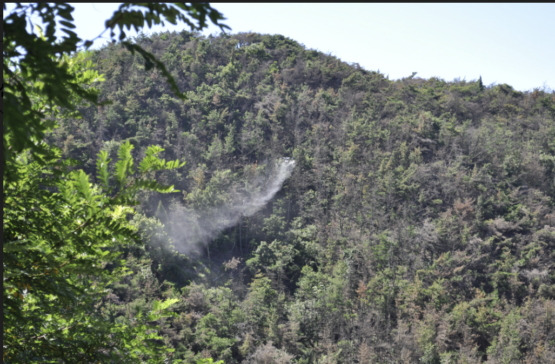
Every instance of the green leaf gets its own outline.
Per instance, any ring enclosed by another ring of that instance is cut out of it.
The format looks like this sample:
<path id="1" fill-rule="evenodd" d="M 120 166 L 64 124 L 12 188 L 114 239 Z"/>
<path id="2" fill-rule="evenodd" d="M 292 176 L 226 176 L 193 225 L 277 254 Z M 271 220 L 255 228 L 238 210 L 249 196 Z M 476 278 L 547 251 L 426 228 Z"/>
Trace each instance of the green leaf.
<path id="1" fill-rule="evenodd" d="M 127 141 L 121 145 L 118 151 L 118 160 L 115 165 L 116 169 L 116 178 L 119 183 L 120 187 L 124 187 L 127 182 L 127 177 L 133 173 L 133 160 L 131 152 L 135 147 L 128 141 Z"/>
<path id="2" fill-rule="evenodd" d="M 76 28 L 76 27 L 72 22 L 68 21 L 61 20 L 60 23 L 60 24 L 64 25 L 64 26 L 69 28 L 72 29 Z"/>
<path id="3" fill-rule="evenodd" d="M 136 181 L 135 181 L 133 185 L 134 188 L 141 189 L 146 189 L 154 191 L 161 193 L 166 193 L 179 192 L 179 190 L 175 189 L 173 185 L 168 186 L 162 185 L 157 182 L 152 180 L 140 179 Z"/>
<path id="4" fill-rule="evenodd" d="M 92 194 L 89 180 L 89 176 L 82 170 L 79 170 L 73 173 L 74 177 L 73 176 L 75 184 L 74 185 L 77 190 L 88 201 L 91 201 Z"/>
<path id="5" fill-rule="evenodd" d="M 97 176 L 100 181 L 105 189 L 108 190 L 109 186 L 108 165 L 111 161 L 112 160 L 108 158 L 108 152 L 104 150 L 98 153 L 97 166 Z"/>
<path id="6" fill-rule="evenodd" d="M 175 298 L 170 298 L 163 301 L 155 301 L 153 305 L 153 311 L 163 311 L 167 309 L 176 303 L 179 302 L 179 299 Z"/>

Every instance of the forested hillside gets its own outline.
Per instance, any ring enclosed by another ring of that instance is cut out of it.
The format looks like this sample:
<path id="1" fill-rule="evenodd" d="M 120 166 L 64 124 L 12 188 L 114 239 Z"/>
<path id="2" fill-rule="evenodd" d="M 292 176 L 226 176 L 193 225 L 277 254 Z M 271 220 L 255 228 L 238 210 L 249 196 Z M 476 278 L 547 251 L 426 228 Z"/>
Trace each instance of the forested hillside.
<path id="1" fill-rule="evenodd" d="M 477 81 L 452 81 L 411 77 L 396 81 L 308 48 L 282 36 L 243 34 L 206 37 L 184 32 L 141 37 L 135 41 L 160 59 L 175 78 L 186 99 L 176 97 L 160 71 L 146 71 L 143 59 L 114 44 L 88 55 L 105 81 L 98 85 L 102 107 L 82 105 L 82 118 L 65 117 L 48 139 L 92 175 L 96 171 L 98 151 L 105 150 L 114 161 L 123 142 L 129 141 L 142 158 L 151 144 L 163 147 L 165 159 L 186 161 L 185 167 L 164 171 L 156 178 L 161 185 L 173 185 L 182 192 L 162 195 L 144 192 L 140 195 L 142 218 L 133 220 L 146 244 L 124 251 L 125 264 L 132 274 L 113 284 L 101 307 L 116 323 L 119 316 L 131 317 L 149 309 L 152 300 L 176 298 L 172 316 L 158 318 L 162 340 L 174 350 L 170 358 L 188 363 L 208 356 L 229 363 L 555 363 L 555 110 L 555 92 L 520 92 L 505 84 L 488 86 Z M 284 163 L 291 167 L 278 176 Z"/>

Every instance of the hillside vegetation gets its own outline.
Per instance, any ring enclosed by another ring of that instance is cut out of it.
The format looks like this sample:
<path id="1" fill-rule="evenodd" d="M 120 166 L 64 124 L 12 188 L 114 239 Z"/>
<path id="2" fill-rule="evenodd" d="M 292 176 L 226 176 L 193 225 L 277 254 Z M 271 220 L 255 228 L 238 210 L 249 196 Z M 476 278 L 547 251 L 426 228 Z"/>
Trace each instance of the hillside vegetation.
<path id="1" fill-rule="evenodd" d="M 133 274 L 113 284 L 101 307 L 107 318 L 132 317 L 147 309 L 154 299 L 177 299 L 170 316 L 158 318 L 160 337 L 173 351 L 170 358 L 188 363 L 208 356 L 229 363 L 555 363 L 555 208 L 555 92 L 520 92 L 505 84 L 488 86 L 476 81 L 452 81 L 411 77 L 396 81 L 307 48 L 283 36 L 244 34 L 205 37 L 186 32 L 139 37 L 135 41 L 162 60 L 186 97 L 178 98 L 159 71 L 146 71 L 143 60 L 112 44 L 89 55 L 104 80 L 99 86 L 103 107 L 82 106 L 83 118 L 64 118 L 48 139 L 92 175 L 100 149 L 115 160 L 121 143 L 129 141 L 142 158 L 151 144 L 164 148 L 165 159 L 186 161 L 186 166 L 161 172 L 157 180 L 162 185 L 173 185 L 182 192 L 159 196 L 145 192 L 140 195 L 142 216 L 130 222 L 139 228 L 145 246 L 124 250 L 125 265 Z M 277 177 L 275 165 L 294 160 L 294 167 L 272 194 L 263 194 Z M 240 199 L 266 199 L 256 208 L 237 207 Z"/>

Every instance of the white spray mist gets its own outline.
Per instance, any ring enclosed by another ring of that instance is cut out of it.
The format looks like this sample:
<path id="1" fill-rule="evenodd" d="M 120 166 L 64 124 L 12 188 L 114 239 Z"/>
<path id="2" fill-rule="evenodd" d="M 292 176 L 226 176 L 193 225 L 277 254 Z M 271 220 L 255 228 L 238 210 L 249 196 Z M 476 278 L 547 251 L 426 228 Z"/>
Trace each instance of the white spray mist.
<path id="1" fill-rule="evenodd" d="M 234 184 L 230 191 L 231 197 L 229 203 L 201 211 L 197 211 L 183 207 L 178 207 L 169 212 L 168 217 L 165 221 L 169 234 L 174 241 L 177 249 L 183 253 L 190 253 L 198 250 L 202 245 L 206 245 L 222 231 L 237 224 L 242 216 L 251 216 L 267 204 L 281 188 L 285 180 L 289 178 L 295 166 L 295 160 L 284 158 L 273 164 L 268 174 L 254 178 L 248 182 L 246 189 Z"/>

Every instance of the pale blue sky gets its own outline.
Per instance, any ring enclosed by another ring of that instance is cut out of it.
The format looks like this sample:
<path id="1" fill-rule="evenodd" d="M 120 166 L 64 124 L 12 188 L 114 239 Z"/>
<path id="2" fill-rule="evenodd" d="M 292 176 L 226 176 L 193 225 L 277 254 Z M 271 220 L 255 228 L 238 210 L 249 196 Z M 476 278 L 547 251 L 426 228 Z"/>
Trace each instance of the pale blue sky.
<path id="1" fill-rule="evenodd" d="M 555 86 L 555 3 L 484 3 L 464 4 L 458 3 L 426 4 L 339 3 L 212 3 L 213 7 L 222 12 L 227 19 L 224 23 L 232 28 L 231 33 L 251 31 L 266 34 L 281 34 L 301 43 L 310 49 L 315 49 L 337 57 L 345 62 L 356 63 L 368 70 L 379 71 L 392 79 L 410 76 L 412 72 L 417 72 L 417 77 L 429 78 L 434 76 L 450 81 L 456 78 L 474 80 L 481 76 L 486 85 L 506 83 L 518 90 L 526 91 L 536 88 L 552 90 Z M 117 7 L 116 3 L 73 4 L 76 9 L 74 15 L 78 33 L 82 38 L 92 39 L 103 31 L 105 21 Z M 220 31 L 212 26 L 204 34 L 216 34 Z M 171 30 L 187 29 L 183 25 L 167 27 Z"/>

